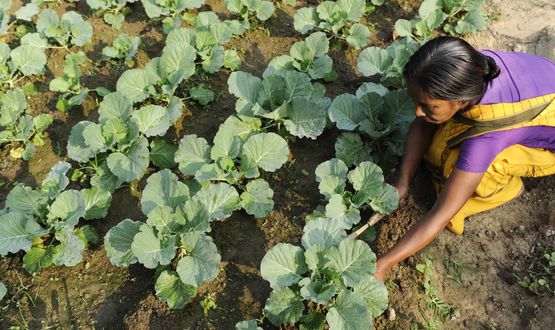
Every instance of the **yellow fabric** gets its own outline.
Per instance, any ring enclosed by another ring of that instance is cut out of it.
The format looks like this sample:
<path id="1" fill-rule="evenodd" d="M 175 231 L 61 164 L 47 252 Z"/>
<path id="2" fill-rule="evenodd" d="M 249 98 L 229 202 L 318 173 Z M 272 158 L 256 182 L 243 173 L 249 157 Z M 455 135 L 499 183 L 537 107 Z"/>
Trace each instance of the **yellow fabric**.
<path id="1" fill-rule="evenodd" d="M 525 147 L 521 145 L 513 145 L 500 153 L 488 168 L 474 194 L 451 220 L 447 228 L 456 234 L 462 234 L 464 227 L 464 218 L 497 207 L 516 197 L 523 188 L 521 177 L 535 177 L 555 174 L 555 154 L 548 150 Z M 425 158 L 433 175 L 434 185 L 438 194 L 454 168 L 459 152 L 459 147 L 448 148 L 446 142 L 472 127 L 452 119 L 438 127 Z M 492 129 L 481 134 L 490 132 L 510 129 L 527 126 L 555 126 L 555 93 L 544 96 L 515 103 L 476 106 L 466 112 L 464 116 L 478 121 L 511 116 L 527 109 L 541 102 L 552 101 L 540 114 L 530 121 L 524 123 L 496 129 Z"/>
<path id="2" fill-rule="evenodd" d="M 482 133 L 483 134 L 495 131 L 499 131 L 528 126 L 555 126 L 555 93 L 534 98 L 512 103 L 503 103 L 488 105 L 478 105 L 473 107 L 467 111 L 460 113 L 465 117 L 477 121 L 486 121 L 490 120 L 510 117 L 537 105 L 542 103 L 551 101 L 550 105 L 539 115 L 529 122 L 513 125 L 497 129 L 493 129 Z M 447 142 L 471 128 L 470 125 L 451 119 L 440 126 L 433 139 L 432 146 L 428 151 L 425 159 L 431 164 L 442 168 L 448 153 L 451 149 L 447 148 Z"/>
<path id="3" fill-rule="evenodd" d="M 464 227 L 464 219 L 475 214 L 492 209 L 505 203 L 518 196 L 523 187 L 523 183 L 521 177 L 536 177 L 555 174 L 555 155 L 550 151 L 542 149 L 530 148 L 520 145 L 513 145 L 502 152 L 497 156 L 485 173 L 473 196 L 468 200 L 462 208 L 451 220 L 447 228 L 456 234 L 462 234 Z M 436 192 L 439 193 L 441 189 L 441 185 L 435 182 Z M 454 161 L 449 164 L 449 174 L 455 163 Z M 454 153 L 458 154 L 458 149 Z"/>

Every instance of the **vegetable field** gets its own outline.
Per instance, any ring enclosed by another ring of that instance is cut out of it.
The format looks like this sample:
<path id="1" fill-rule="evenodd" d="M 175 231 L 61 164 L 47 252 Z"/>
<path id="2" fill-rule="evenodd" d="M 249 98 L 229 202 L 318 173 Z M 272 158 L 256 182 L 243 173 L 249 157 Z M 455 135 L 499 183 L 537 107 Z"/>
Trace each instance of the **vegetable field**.
<path id="1" fill-rule="evenodd" d="M 426 316 L 415 316 L 419 303 L 406 310 L 398 306 L 407 282 L 396 278 L 383 284 L 373 277 L 377 253 L 391 245 L 410 222 L 415 221 L 434 197 L 426 173 L 418 173 L 416 193 L 400 211 L 397 192 L 392 185 L 415 109 L 402 81 L 402 67 L 420 45 L 436 35 L 470 36 L 486 28 L 493 15 L 482 0 L 340 0 L 336 1 L 186 0 L 35 0 L 31 1 L 1 0 L 0 5 L 0 326 L 4 329 L 98 328 L 167 329 L 362 329 L 411 326 L 433 328 Z M 401 267 L 393 271 L 400 277 L 424 277 L 429 284 L 432 265 L 410 259 L 411 272 Z M 349 235 L 377 213 L 391 218 L 355 237 Z M 545 194 L 543 181 L 536 185 L 538 195 Z M 420 284 L 415 281 L 409 291 L 420 292 Z"/>

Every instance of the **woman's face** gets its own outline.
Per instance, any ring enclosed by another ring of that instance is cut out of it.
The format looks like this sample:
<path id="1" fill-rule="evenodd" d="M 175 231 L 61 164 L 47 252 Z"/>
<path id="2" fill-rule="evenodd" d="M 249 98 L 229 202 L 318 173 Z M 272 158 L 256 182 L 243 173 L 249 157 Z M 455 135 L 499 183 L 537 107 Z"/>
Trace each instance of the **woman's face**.
<path id="1" fill-rule="evenodd" d="M 412 86 L 408 85 L 408 92 L 416 107 L 416 116 L 421 118 L 430 123 L 439 124 L 448 120 L 455 115 L 456 112 L 466 107 L 470 103 L 463 101 L 453 101 L 436 99 L 430 98 L 420 92 Z"/>

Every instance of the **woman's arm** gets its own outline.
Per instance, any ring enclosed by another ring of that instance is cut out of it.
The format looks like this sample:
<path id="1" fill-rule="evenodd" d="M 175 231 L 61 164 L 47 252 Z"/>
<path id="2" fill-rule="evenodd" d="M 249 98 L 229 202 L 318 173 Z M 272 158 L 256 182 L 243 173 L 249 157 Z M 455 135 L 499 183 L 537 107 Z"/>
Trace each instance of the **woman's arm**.
<path id="1" fill-rule="evenodd" d="M 453 216 L 459 211 L 474 192 L 482 179 L 484 173 L 476 173 L 463 171 L 455 169 L 447 181 L 433 207 L 418 223 L 413 226 L 401 240 L 399 240 L 393 248 L 377 260 L 377 269 L 374 275 L 383 282 L 389 269 L 403 260 L 419 251 L 430 243 L 448 223 Z"/>
<path id="2" fill-rule="evenodd" d="M 429 147 L 433 136 L 437 128 L 437 125 L 429 123 L 420 117 L 417 117 L 411 125 L 407 137 L 405 145 L 405 153 L 400 168 L 400 172 L 396 187 L 400 195 L 400 199 L 404 199 L 407 195 L 411 179 L 415 171 Z"/>

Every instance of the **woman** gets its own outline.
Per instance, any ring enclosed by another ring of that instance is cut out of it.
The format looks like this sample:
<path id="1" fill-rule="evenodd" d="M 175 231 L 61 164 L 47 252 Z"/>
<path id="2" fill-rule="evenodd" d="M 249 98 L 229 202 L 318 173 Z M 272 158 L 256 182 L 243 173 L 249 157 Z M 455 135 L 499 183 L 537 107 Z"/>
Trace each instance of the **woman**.
<path id="1" fill-rule="evenodd" d="M 375 276 L 383 281 L 390 268 L 425 247 L 446 227 L 457 234 L 462 234 L 466 217 L 498 206 L 518 196 L 523 190 L 522 176 L 543 176 L 555 173 L 555 63 L 547 59 L 529 54 L 492 51 L 478 52 L 464 40 L 452 37 L 439 37 L 428 42 L 414 54 L 404 68 L 404 75 L 409 93 L 416 105 L 416 118 L 409 131 L 405 147 L 405 154 L 400 169 L 400 176 L 396 186 L 402 200 L 407 196 L 410 180 L 423 157 L 433 174 L 434 185 L 439 195 L 432 209 L 398 241 L 392 249 L 378 259 Z"/>

